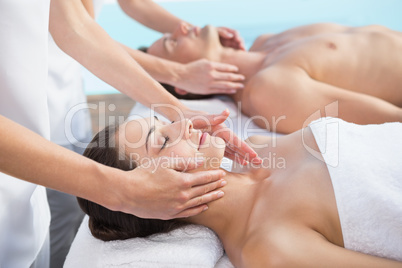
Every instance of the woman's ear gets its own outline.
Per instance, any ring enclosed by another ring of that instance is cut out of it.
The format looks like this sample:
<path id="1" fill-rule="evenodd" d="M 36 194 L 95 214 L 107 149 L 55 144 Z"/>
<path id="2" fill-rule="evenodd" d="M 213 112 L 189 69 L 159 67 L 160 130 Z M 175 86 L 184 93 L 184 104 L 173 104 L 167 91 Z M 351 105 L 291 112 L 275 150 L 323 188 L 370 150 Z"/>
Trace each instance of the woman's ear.
<path id="1" fill-rule="evenodd" d="M 175 88 L 175 92 L 180 95 L 185 95 L 189 93 L 185 90 L 181 89 L 180 89 L 176 87 Z"/>

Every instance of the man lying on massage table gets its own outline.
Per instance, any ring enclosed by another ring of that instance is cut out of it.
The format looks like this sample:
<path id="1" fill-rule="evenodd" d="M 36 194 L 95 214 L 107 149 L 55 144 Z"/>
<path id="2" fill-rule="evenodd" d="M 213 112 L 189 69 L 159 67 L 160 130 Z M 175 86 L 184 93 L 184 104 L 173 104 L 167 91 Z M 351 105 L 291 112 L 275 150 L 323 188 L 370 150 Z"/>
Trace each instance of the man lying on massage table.
<path id="1" fill-rule="evenodd" d="M 89 217 L 89 227 L 94 237 L 104 241 L 119 240 L 148 236 L 156 233 L 167 232 L 190 223 L 205 225 L 215 231 L 223 243 L 226 252 L 235 267 L 401 267 L 402 255 L 402 195 L 401 164 L 402 139 L 402 123 L 362 126 L 349 123 L 336 118 L 324 118 L 313 122 L 306 128 L 274 140 L 270 137 L 256 136 L 249 138 L 248 142 L 264 161 L 261 166 L 234 167 L 225 177 L 228 183 L 222 190 L 226 196 L 209 204 L 209 209 L 202 214 L 184 219 L 166 220 L 144 219 L 120 212 L 111 211 L 90 201 L 78 198 L 81 207 Z M 221 139 L 193 129 L 191 120 L 168 123 L 152 118 L 127 121 L 120 126 L 109 126 L 96 135 L 84 155 L 101 163 L 125 170 L 130 170 L 164 156 L 183 158 L 203 156 L 206 164 L 199 169 L 207 170 L 219 168 L 226 145 Z M 272 155 L 277 159 L 276 164 L 271 161 Z"/>
<path id="2" fill-rule="evenodd" d="M 381 26 L 349 27 L 333 24 L 316 24 L 295 28 L 279 34 L 266 34 L 257 38 L 248 52 L 224 47 L 220 44 L 217 29 L 209 25 L 201 29 L 196 27 L 191 28 L 182 22 L 173 34 L 166 34 L 150 46 L 147 51 L 149 54 L 184 63 L 204 58 L 214 61 L 238 65 L 241 74 L 246 77 L 244 89 L 231 96 L 237 102 L 241 102 L 242 112 L 251 117 L 260 115 L 267 120 L 255 120 L 258 125 L 271 131 L 289 133 L 300 129 L 312 121 L 322 116 L 338 117 L 348 121 L 360 124 L 379 123 L 397 121 L 402 122 L 402 76 L 400 72 L 402 66 L 402 43 L 402 33 L 396 32 Z M 184 90 L 176 89 L 181 94 L 186 94 Z"/>

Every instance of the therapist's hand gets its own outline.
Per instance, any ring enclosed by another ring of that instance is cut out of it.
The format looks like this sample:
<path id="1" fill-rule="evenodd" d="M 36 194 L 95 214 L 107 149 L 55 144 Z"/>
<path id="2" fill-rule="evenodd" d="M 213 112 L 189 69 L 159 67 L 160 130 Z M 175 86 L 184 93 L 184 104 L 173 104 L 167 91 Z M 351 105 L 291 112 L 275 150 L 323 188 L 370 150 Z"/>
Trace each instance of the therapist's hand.
<path id="1" fill-rule="evenodd" d="M 245 50 L 245 46 L 244 41 L 241 37 L 238 31 L 225 27 L 217 27 L 220 38 L 220 41 L 223 46 L 230 47 L 236 49 Z"/>
<path id="2" fill-rule="evenodd" d="M 167 158 L 155 158 L 151 162 L 145 163 L 131 171 L 126 172 L 131 178 L 133 183 L 126 183 L 121 186 L 127 188 L 126 192 L 133 195 L 127 196 L 121 200 L 134 200 L 135 206 L 131 207 L 132 202 L 123 202 L 121 206 L 129 206 L 116 209 L 128 213 L 130 213 L 142 218 L 155 218 L 167 220 L 167 219 L 188 217 L 196 215 L 206 210 L 208 206 L 205 204 L 223 197 L 223 191 L 218 190 L 227 183 L 222 178 L 226 173 L 221 170 L 202 171 L 193 173 L 189 173 L 181 172 L 196 168 L 204 164 L 202 159 L 189 159 Z"/>
<path id="3" fill-rule="evenodd" d="M 210 94 L 233 94 L 244 88 L 242 81 L 244 81 L 245 77 L 238 73 L 238 67 L 228 64 L 209 61 L 205 59 L 201 59 L 196 61 L 185 64 L 179 74 L 179 77 L 174 85 L 175 87 L 180 89 L 183 93 L 187 92 L 195 94 L 209 95 Z"/>
<path id="4" fill-rule="evenodd" d="M 192 120 L 193 126 L 196 129 L 200 129 L 207 132 L 211 135 L 219 137 L 223 139 L 226 143 L 225 153 L 225 157 L 226 157 L 239 163 L 245 166 L 249 161 L 257 165 L 262 163 L 262 161 L 258 156 L 256 152 L 248 145 L 233 133 L 223 122 L 229 117 L 229 112 L 226 108 L 220 115 L 211 115 L 201 111 L 196 111 L 188 109 L 183 112 L 184 117 Z"/>

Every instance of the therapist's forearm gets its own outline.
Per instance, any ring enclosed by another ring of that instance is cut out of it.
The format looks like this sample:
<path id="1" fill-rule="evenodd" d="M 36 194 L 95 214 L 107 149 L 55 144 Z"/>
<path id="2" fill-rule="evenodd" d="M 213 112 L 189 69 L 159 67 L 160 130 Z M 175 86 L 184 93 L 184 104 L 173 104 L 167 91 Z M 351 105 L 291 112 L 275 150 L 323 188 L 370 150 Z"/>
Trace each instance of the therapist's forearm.
<path id="1" fill-rule="evenodd" d="M 110 205 L 107 195 L 101 194 L 110 191 L 110 180 L 122 177 L 123 171 L 104 166 L 80 155 L 55 144 L 43 138 L 37 134 L 14 122 L 0 115 L 0 171 L 20 179 L 74 195 L 83 197 L 105 205 Z"/>
<path id="2" fill-rule="evenodd" d="M 93 0 L 81 0 L 83 5 L 87 11 L 90 16 L 94 19 L 95 17 L 95 12 L 94 7 Z"/>
<path id="3" fill-rule="evenodd" d="M 157 57 L 129 47 L 123 44 L 119 44 L 129 53 L 129 55 L 133 58 L 155 79 L 160 82 L 165 83 L 172 85 L 176 85 L 176 84 L 180 79 L 180 73 L 182 73 L 184 69 L 184 65 L 180 63 L 167 60 Z"/>
<path id="4" fill-rule="evenodd" d="M 172 32 L 182 20 L 169 12 L 156 3 L 151 0 L 118 0 L 119 4 L 125 13 L 132 18 L 142 24 L 154 30 L 161 32 L 161 33 Z"/>
<path id="5" fill-rule="evenodd" d="M 51 0 L 50 23 L 50 31 L 54 39 L 60 48 L 79 62 L 90 71 L 103 80 L 131 98 L 149 107 L 154 103 L 170 104 L 179 108 L 184 108 L 180 101 L 179 101 L 166 91 L 163 87 L 141 68 L 139 64 L 115 41 L 91 18 L 80 0 Z M 169 118 L 173 117 L 171 109 L 161 109 L 157 110 Z"/>

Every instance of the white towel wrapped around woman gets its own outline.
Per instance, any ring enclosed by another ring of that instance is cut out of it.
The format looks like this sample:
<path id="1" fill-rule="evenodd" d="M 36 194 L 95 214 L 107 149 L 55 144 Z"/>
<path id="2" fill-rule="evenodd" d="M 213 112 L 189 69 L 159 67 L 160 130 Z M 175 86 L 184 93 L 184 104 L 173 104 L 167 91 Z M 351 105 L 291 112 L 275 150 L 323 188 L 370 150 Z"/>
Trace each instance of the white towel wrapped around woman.
<path id="1" fill-rule="evenodd" d="M 402 261 L 402 123 L 389 123 L 378 125 L 357 125 L 335 118 L 322 118 L 311 123 L 310 125 L 317 143 L 327 165 L 333 186 L 340 220 L 345 248 L 368 254 Z"/>

